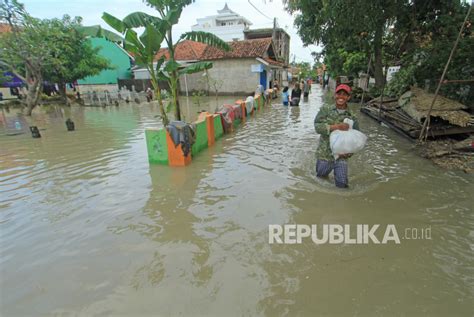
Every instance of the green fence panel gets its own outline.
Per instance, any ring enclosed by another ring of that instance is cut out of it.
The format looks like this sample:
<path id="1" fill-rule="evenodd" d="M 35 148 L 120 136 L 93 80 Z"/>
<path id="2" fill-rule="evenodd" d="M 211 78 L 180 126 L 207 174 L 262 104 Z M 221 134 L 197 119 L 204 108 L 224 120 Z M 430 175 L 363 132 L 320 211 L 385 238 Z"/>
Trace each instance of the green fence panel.
<path id="1" fill-rule="evenodd" d="M 216 140 L 221 137 L 222 137 L 224 133 L 221 118 L 220 114 L 219 116 L 214 116 L 214 128 L 215 138 Z"/>
<path id="2" fill-rule="evenodd" d="M 207 129 L 206 120 L 199 122 L 196 125 L 196 138 L 195 142 L 192 147 L 192 153 L 193 157 L 195 155 L 204 149 L 208 147 L 208 142 Z"/>
<path id="3" fill-rule="evenodd" d="M 234 127 L 238 127 L 241 123 L 242 120 L 240 119 L 234 119 L 233 123 Z"/>
<path id="4" fill-rule="evenodd" d="M 163 128 L 159 130 L 145 130 L 146 142 L 147 146 L 148 158 L 150 163 L 168 165 L 168 151 L 166 137 L 166 132 Z"/>

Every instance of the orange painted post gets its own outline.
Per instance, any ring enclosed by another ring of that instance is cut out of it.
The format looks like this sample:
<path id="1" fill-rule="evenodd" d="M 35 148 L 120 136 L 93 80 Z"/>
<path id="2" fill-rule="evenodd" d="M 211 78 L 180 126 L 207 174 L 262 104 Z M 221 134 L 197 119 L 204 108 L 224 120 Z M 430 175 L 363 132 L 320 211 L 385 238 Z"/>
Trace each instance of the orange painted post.
<path id="1" fill-rule="evenodd" d="M 212 114 L 208 114 L 207 116 L 206 114 L 206 122 L 208 138 L 208 147 L 211 147 L 215 142 L 214 120 L 214 116 Z"/>
<path id="2" fill-rule="evenodd" d="M 191 157 L 191 152 L 189 152 L 187 156 L 184 156 L 181 145 L 175 146 L 175 145 L 168 131 L 166 131 L 166 135 L 168 151 L 169 166 L 173 166 L 180 167 L 185 166 L 190 164 L 192 160 Z"/>
<path id="3" fill-rule="evenodd" d="M 245 122 L 246 120 L 246 115 L 247 117 L 246 110 L 246 105 L 244 101 L 241 101 L 240 103 L 242 114 L 242 122 Z"/>
<path id="4" fill-rule="evenodd" d="M 236 105 L 240 105 L 242 114 L 242 122 L 245 122 L 246 120 L 247 113 L 246 112 L 246 106 L 245 101 L 244 101 L 240 99 L 236 101 L 235 102 Z"/>

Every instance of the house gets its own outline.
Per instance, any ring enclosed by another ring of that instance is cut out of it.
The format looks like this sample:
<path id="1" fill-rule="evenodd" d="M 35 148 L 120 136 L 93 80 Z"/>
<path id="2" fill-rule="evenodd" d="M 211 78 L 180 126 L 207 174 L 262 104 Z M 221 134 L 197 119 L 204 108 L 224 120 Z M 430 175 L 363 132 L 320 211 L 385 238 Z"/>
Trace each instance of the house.
<path id="1" fill-rule="evenodd" d="M 247 19 L 231 10 L 226 3 L 223 9 L 217 11 L 219 15 L 208 16 L 203 18 L 197 19 L 197 23 L 191 27 L 192 31 L 202 31 L 214 34 L 225 41 L 242 40 L 244 39 L 244 31 L 247 30 L 252 23 Z"/>
<path id="2" fill-rule="evenodd" d="M 183 40 L 175 49 L 175 60 L 183 66 L 199 61 L 204 52 L 208 45 L 201 43 L 188 40 Z M 139 80 L 143 80 L 150 79 L 149 73 L 147 69 L 143 67 L 135 66 L 137 67 L 132 68 L 133 74 L 134 79 Z M 156 60 L 163 56 L 167 59 L 169 59 L 169 53 L 167 48 L 161 48 L 156 55 L 155 61 Z M 156 62 L 153 66 L 156 67 Z"/>
<path id="3" fill-rule="evenodd" d="M 201 60 L 213 62 L 213 67 L 208 71 L 210 78 L 222 82 L 222 86 L 219 90 L 221 95 L 238 95 L 247 94 L 255 91 L 256 87 L 260 84 L 266 89 L 271 87 L 270 83 L 275 79 L 274 74 L 280 74 L 284 67 L 284 63 L 277 61 L 272 38 L 264 38 L 260 39 L 255 39 L 229 42 L 232 51 L 226 52 L 211 46 L 208 46 L 201 57 Z M 188 89 L 192 90 L 196 88 L 188 84 Z M 190 76 L 198 76 L 198 74 L 194 74 Z"/>
<path id="4" fill-rule="evenodd" d="M 132 79 L 132 73 L 131 69 L 133 61 L 133 57 L 118 44 L 114 42 L 110 41 L 105 38 L 91 37 L 89 40 L 94 48 L 99 47 L 99 54 L 109 60 L 112 67 L 112 69 L 104 70 L 97 75 L 87 77 L 77 81 L 79 90 L 81 92 L 85 92 L 95 90 L 118 90 L 118 81 L 121 79 Z"/>
<path id="5" fill-rule="evenodd" d="M 186 40 L 179 43 L 175 50 L 175 60 L 183 66 L 202 61 L 209 61 L 213 63 L 213 67 L 206 72 L 202 72 L 180 76 L 180 89 L 181 93 L 188 93 L 194 91 L 207 91 L 214 93 L 213 82 L 218 86 L 218 95 L 246 95 L 254 92 L 259 84 L 269 89 L 274 71 L 282 71 L 284 63 L 277 61 L 271 38 L 260 39 L 246 40 L 229 42 L 232 51 L 225 52 L 217 48 L 202 43 Z M 133 70 L 135 79 L 149 79 L 149 75 L 147 70 L 143 68 L 137 68 Z M 168 49 L 164 48 L 159 51 L 156 56 L 156 60 L 164 56 L 168 59 L 169 55 Z"/>
<path id="6" fill-rule="evenodd" d="M 272 78 L 277 79 L 284 86 L 288 85 L 288 82 L 290 79 L 288 75 L 288 69 L 290 54 L 290 36 L 284 29 L 277 27 L 276 20 L 274 20 L 274 28 L 249 29 L 244 31 L 244 38 L 247 40 L 253 39 L 270 38 L 272 39 L 276 57 L 276 60 L 284 64 L 283 71 L 280 72 L 274 71 Z"/>
<path id="7" fill-rule="evenodd" d="M 256 66 L 253 69 L 264 76 L 270 81 L 270 85 L 263 85 L 267 88 L 272 87 L 272 80 L 277 79 L 281 86 L 287 86 L 289 83 L 289 78 L 288 69 L 290 53 L 290 37 L 286 31 L 278 26 L 276 19 L 274 19 L 272 28 L 250 29 L 251 22 L 230 9 L 226 3 L 223 9 L 218 11 L 218 15 L 197 19 L 197 24 L 191 27 L 193 31 L 203 31 L 211 33 L 219 37 L 225 41 L 240 41 L 247 40 L 268 39 L 272 39 L 272 48 L 273 60 L 278 62 L 278 68 L 276 64 L 265 64 L 259 63 L 257 64 L 266 66 L 261 69 Z"/>

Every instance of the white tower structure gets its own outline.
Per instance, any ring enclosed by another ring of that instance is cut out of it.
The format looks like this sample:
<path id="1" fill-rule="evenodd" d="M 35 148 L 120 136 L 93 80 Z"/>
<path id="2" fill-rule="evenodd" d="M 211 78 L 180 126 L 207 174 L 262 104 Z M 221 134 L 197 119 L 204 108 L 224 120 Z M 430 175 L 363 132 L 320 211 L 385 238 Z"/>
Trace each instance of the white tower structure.
<path id="1" fill-rule="evenodd" d="M 218 14 L 197 19 L 197 23 L 191 27 L 192 31 L 203 31 L 211 33 L 225 41 L 242 40 L 244 39 L 244 31 L 247 30 L 252 23 L 244 17 L 230 10 L 226 2 L 226 4 L 222 10 L 217 10 Z"/>

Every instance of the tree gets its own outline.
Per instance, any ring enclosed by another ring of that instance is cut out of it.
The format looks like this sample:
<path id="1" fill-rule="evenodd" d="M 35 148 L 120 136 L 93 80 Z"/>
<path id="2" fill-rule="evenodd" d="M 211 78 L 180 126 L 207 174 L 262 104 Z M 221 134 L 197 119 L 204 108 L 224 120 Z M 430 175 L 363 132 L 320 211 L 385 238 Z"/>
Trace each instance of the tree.
<path id="1" fill-rule="evenodd" d="M 320 0 L 284 0 L 287 10 L 292 13 L 297 13 L 295 24 L 302 39 L 305 44 L 320 43 L 325 45 L 324 52 L 326 56 L 325 62 L 329 65 L 337 64 L 338 50 L 343 49 L 348 52 L 354 52 L 358 51 L 365 52 L 368 60 L 369 54 L 373 54 L 373 67 L 375 80 L 378 87 L 382 87 L 384 83 L 383 66 L 383 38 L 387 30 L 394 22 L 397 16 L 404 14 L 407 1 L 401 0 L 334 0 L 330 1 Z"/>
<path id="2" fill-rule="evenodd" d="M 0 64 L 26 83 L 27 87 L 26 103 L 27 109 L 26 115 L 31 115 L 33 108 L 38 104 L 42 88 L 43 77 L 42 74 L 42 68 L 49 58 L 52 48 L 42 43 L 51 35 L 47 23 L 32 17 L 25 11 L 23 5 L 14 0 L 4 0 L 0 5 L 0 20 L 7 23 L 10 26 L 11 32 L 4 33 L 0 39 L 0 52 L 1 50 Z"/>
<path id="3" fill-rule="evenodd" d="M 83 34 L 79 32 L 81 17 L 72 19 L 68 16 L 64 16 L 63 19 L 42 20 L 31 17 L 25 10 L 23 5 L 15 0 L 4 0 L 0 6 L 1 20 L 6 22 L 10 27 L 10 31 L 1 36 L 0 45 L 2 56 L 0 60 L 0 64 L 25 82 L 27 86 L 26 104 L 27 108 L 26 114 L 30 116 L 34 108 L 39 102 L 42 90 L 43 79 L 58 84 L 64 101 L 68 103 L 65 92 L 65 84 L 84 77 L 94 75 L 109 67 L 107 60 L 97 55 L 97 50 L 93 49 Z"/>
<path id="4" fill-rule="evenodd" d="M 168 123 L 167 115 L 162 103 L 161 93 L 158 84 L 158 79 L 163 79 L 168 81 L 171 90 L 172 100 L 172 105 L 175 111 L 175 120 L 181 120 L 181 115 L 178 96 L 179 86 L 179 74 L 199 72 L 213 67 L 211 62 L 199 62 L 180 70 L 180 66 L 175 59 L 175 49 L 179 42 L 185 39 L 197 41 L 221 48 L 228 51 L 231 48 L 226 43 L 214 35 L 206 32 L 188 32 L 181 35 L 177 42 L 173 43 L 172 32 L 173 26 L 178 23 L 183 8 L 193 2 L 192 0 L 146 0 L 146 4 L 158 11 L 159 17 L 154 16 L 141 12 L 135 12 L 130 14 L 121 20 L 107 13 L 103 13 L 103 20 L 120 33 L 125 34 L 125 48 L 135 55 L 137 63 L 146 67 L 150 74 L 152 83 L 160 104 L 160 110 L 164 125 Z M 165 57 L 163 56 L 154 64 L 155 57 L 163 41 L 168 45 L 169 60 L 165 64 Z M 138 36 L 135 29 L 141 28 L 145 29 L 142 35 Z"/>
<path id="5" fill-rule="evenodd" d="M 99 48 L 93 48 L 87 38 L 81 31 L 81 18 L 77 17 L 71 19 L 67 14 L 61 19 L 54 19 L 47 21 L 51 30 L 51 37 L 47 39 L 45 44 L 50 45 L 53 49 L 51 57 L 51 61 L 43 67 L 43 75 L 44 79 L 52 83 L 57 83 L 59 88 L 59 92 L 65 104 L 69 105 L 69 101 L 66 95 L 66 84 L 71 83 L 79 79 L 98 74 L 102 70 L 110 68 L 109 61 L 105 58 L 98 55 Z"/>
<path id="6" fill-rule="evenodd" d="M 423 87 L 427 82 L 431 83 L 430 88 L 434 89 L 439 80 L 453 45 L 469 8 L 469 4 L 461 1 L 443 0 L 432 2 L 426 2 L 419 0 L 411 3 L 408 14 L 398 17 L 392 32 L 387 36 L 385 41 L 388 58 L 396 59 L 401 68 L 388 85 L 390 95 L 397 96 L 405 92 L 413 83 Z M 445 96 L 459 101 L 474 108 L 474 88 L 471 81 L 474 76 L 474 39 L 472 28 L 472 12 L 471 18 L 464 27 L 464 31 L 458 45 L 446 75 L 446 80 L 458 80 L 442 86 L 440 93 Z"/>

